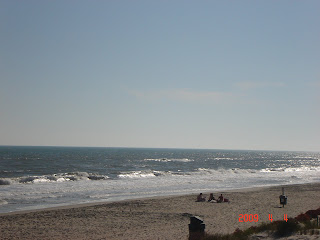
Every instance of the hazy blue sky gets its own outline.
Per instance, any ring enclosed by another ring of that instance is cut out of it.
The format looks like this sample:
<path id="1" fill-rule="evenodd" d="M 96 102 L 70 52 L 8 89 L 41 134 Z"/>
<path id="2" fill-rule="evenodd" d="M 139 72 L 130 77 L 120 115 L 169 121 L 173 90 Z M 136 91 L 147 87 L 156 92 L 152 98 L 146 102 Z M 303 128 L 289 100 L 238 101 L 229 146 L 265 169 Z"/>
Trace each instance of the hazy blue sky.
<path id="1" fill-rule="evenodd" d="M 300 1 L 296 0 L 278 1 L 173 1 L 138 1 L 31 1 L 0 0 L 0 145 L 33 145 L 135 147 L 168 147 L 191 148 L 293 150 L 311 150 L 320 151 L 320 27 L 320 1 Z"/>

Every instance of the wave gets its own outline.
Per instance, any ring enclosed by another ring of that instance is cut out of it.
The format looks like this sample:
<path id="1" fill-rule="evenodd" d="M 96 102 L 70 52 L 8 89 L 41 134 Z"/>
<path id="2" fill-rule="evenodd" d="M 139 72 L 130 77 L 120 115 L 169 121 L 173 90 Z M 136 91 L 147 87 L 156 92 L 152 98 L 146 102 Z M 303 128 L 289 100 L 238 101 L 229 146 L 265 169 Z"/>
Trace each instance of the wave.
<path id="1" fill-rule="evenodd" d="M 219 173 L 220 174 L 251 174 L 262 173 L 281 172 L 291 173 L 298 172 L 296 173 L 303 172 L 320 172 L 320 167 L 301 166 L 303 167 L 285 167 L 275 168 L 255 169 L 242 169 L 236 168 L 228 169 L 222 168 L 216 169 L 198 168 L 197 171 L 202 173 L 215 174 Z"/>
<path id="2" fill-rule="evenodd" d="M 150 170 L 146 171 L 138 171 L 124 172 L 118 175 L 119 178 L 145 178 L 156 177 L 164 175 L 166 175 L 165 172 L 159 171 L 153 171 Z"/>
<path id="3" fill-rule="evenodd" d="M 220 168 L 216 169 L 204 168 L 198 168 L 193 171 L 187 172 L 177 171 L 179 172 L 165 171 L 155 171 L 151 170 L 137 171 L 133 171 L 123 172 L 117 176 L 120 178 L 150 178 L 168 176 L 173 176 L 181 175 L 179 176 L 202 175 L 226 175 L 224 176 L 231 175 L 249 175 L 265 173 L 280 172 L 293 173 L 316 172 L 320 172 L 320 167 L 302 167 L 298 168 L 282 168 L 250 169 L 246 169 L 234 168 L 230 169 Z"/>
<path id="4" fill-rule="evenodd" d="M 164 162 L 191 162 L 195 161 L 193 159 L 183 158 L 179 159 L 171 158 L 154 158 L 156 159 L 150 158 L 152 159 L 144 159 L 144 161 L 149 161 Z"/>
<path id="5" fill-rule="evenodd" d="M 220 157 L 215 157 L 214 160 L 234 160 L 234 158 Z"/>
<path id="6" fill-rule="evenodd" d="M 258 170 L 248 169 L 225 169 L 223 168 L 219 169 L 215 169 L 199 168 L 194 171 L 186 172 L 179 171 L 175 172 L 169 171 L 155 171 L 151 170 L 139 171 L 133 171 L 123 172 L 117 176 L 119 177 L 117 178 L 134 178 L 132 179 L 141 178 L 152 178 L 156 177 L 173 176 L 181 176 L 202 175 L 216 175 L 220 174 L 221 175 L 240 174 L 244 174 L 259 173 L 259 171 Z"/>
<path id="7" fill-rule="evenodd" d="M 258 173 L 259 171 L 260 170 L 252 169 L 242 169 L 236 168 L 228 169 L 222 168 L 216 169 L 198 168 L 197 171 L 198 173 L 205 174 L 245 174 Z"/>
<path id="8" fill-rule="evenodd" d="M 320 167 L 304 166 L 299 167 L 289 167 L 269 168 L 261 169 L 221 168 L 216 169 L 210 168 L 199 168 L 189 171 L 158 171 L 150 169 L 146 170 L 128 171 L 121 172 L 116 175 L 114 179 L 140 179 L 145 178 L 168 177 L 174 176 L 179 177 L 206 176 L 210 177 L 212 176 L 219 177 L 223 179 L 232 176 L 236 177 L 259 176 L 262 174 L 280 174 L 278 173 L 290 174 L 290 176 L 294 176 L 301 177 L 301 174 L 310 174 L 314 175 L 320 173 Z M 37 176 L 27 176 L 15 178 L 0 178 L 0 185 L 23 184 L 54 183 L 52 182 L 84 181 L 97 181 L 111 179 L 108 176 L 84 172 L 73 172 L 69 173 L 62 173 L 49 175 Z"/>
<path id="9" fill-rule="evenodd" d="M 31 183 L 40 183 L 61 182 L 71 181 L 88 180 L 105 180 L 110 178 L 107 176 L 95 174 L 84 172 L 74 172 L 72 173 L 62 173 L 50 175 L 36 176 L 27 176 L 15 178 L 8 179 L 6 178 L 0 179 L 0 185 L 10 185 L 14 183 L 28 184 Z"/>
<path id="10" fill-rule="evenodd" d="M 315 167 L 303 166 L 301 167 L 293 167 L 287 168 L 283 167 L 275 168 L 266 168 L 259 171 L 261 172 L 306 172 L 319 171 L 320 173 L 320 167 Z"/>
<path id="11" fill-rule="evenodd" d="M 300 155 L 292 157 L 293 159 L 306 160 L 319 160 L 319 158 L 311 156 L 307 156 Z"/>

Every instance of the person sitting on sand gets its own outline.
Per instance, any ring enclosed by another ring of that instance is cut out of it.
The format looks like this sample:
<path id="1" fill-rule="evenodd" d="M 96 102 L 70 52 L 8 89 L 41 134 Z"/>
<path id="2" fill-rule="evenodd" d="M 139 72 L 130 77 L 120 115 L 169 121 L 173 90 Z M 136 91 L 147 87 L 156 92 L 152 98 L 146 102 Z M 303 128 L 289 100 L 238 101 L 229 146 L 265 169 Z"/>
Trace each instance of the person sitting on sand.
<path id="1" fill-rule="evenodd" d="M 222 194 L 219 196 L 219 197 L 217 202 L 220 203 L 222 203 L 224 200 L 224 198 Z"/>
<path id="2" fill-rule="evenodd" d="M 209 198 L 208 201 L 209 202 L 213 203 L 217 203 L 217 200 L 214 198 L 213 193 L 211 193 Z"/>
<path id="3" fill-rule="evenodd" d="M 205 201 L 205 196 L 204 198 L 201 192 L 197 197 L 197 202 L 201 202 Z"/>
<path id="4" fill-rule="evenodd" d="M 210 195 L 208 201 L 209 202 L 216 199 L 214 197 L 213 194 L 213 193 L 210 193 Z"/>

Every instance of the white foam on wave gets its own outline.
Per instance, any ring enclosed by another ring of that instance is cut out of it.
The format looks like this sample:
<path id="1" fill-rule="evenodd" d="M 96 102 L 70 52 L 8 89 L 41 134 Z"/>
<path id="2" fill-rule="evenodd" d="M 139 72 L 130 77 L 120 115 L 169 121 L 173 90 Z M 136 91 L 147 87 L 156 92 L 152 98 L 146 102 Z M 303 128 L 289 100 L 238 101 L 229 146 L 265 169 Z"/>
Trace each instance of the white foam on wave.
<path id="1" fill-rule="evenodd" d="M 62 173 L 50 175 L 38 176 L 28 176 L 16 178 L 8 179 L 0 179 L 0 185 L 10 185 L 11 183 L 30 184 L 44 183 L 63 182 L 71 181 L 90 180 L 104 180 L 109 179 L 109 177 L 104 175 L 92 174 L 85 172 L 75 172 L 71 173 Z"/>
<path id="2" fill-rule="evenodd" d="M 302 155 L 299 155 L 291 157 L 294 159 L 302 159 L 305 160 L 303 159 L 310 160 L 319 160 L 319 159 L 313 156 L 306 156 Z"/>
<path id="3" fill-rule="evenodd" d="M 158 177 L 179 176 L 190 176 L 209 175 L 207 176 L 223 175 L 227 176 L 233 174 L 239 174 L 237 175 L 246 174 L 257 173 L 258 171 L 257 170 L 249 169 L 226 169 L 222 168 L 218 169 L 200 168 L 199 168 L 195 170 L 197 171 L 187 172 L 182 172 L 178 170 L 177 172 L 167 171 L 154 171 L 150 170 L 142 171 L 136 171 L 124 172 L 118 175 L 119 178 L 139 178 Z"/>
<path id="4" fill-rule="evenodd" d="M 128 172 L 122 173 L 117 176 L 120 178 L 145 178 L 156 177 L 162 175 L 162 172 L 160 171 L 134 171 L 132 172 Z"/>
<path id="5" fill-rule="evenodd" d="M 150 158 L 152 159 L 144 159 L 144 161 L 149 161 L 164 162 L 191 162 L 195 161 L 193 159 L 183 158 L 179 159 L 181 158 L 178 159 L 174 158 L 154 158 L 156 159 Z"/>
<path id="6" fill-rule="evenodd" d="M 167 171 L 157 171 L 149 169 L 150 170 L 134 171 L 123 172 L 116 176 L 120 179 L 154 178 L 155 177 L 182 176 L 197 176 L 202 175 L 213 176 L 218 177 L 222 179 L 229 178 L 230 176 L 247 177 L 261 173 L 273 173 L 277 174 L 281 173 L 285 173 L 293 175 L 297 175 L 297 177 L 304 173 L 320 172 L 320 167 L 301 166 L 303 167 L 279 168 L 266 168 L 261 170 L 251 169 L 246 169 L 236 168 L 230 169 L 220 168 L 216 169 L 206 168 L 199 168 L 194 171 L 185 172 L 179 171 L 175 172 Z M 86 180 L 84 181 L 93 180 L 105 180 L 110 178 L 107 176 L 95 174 L 90 174 L 86 172 L 75 172 L 73 173 L 66 173 L 56 174 L 45 176 L 31 176 L 23 177 L 12 179 L 0 179 L 0 185 L 9 185 L 13 183 L 17 183 L 30 184 L 62 182 L 77 181 Z"/>
<path id="7" fill-rule="evenodd" d="M 198 173 L 205 174 L 220 174 L 224 175 L 233 174 L 248 174 L 257 173 L 260 171 L 253 169 L 238 169 L 240 168 L 227 169 L 221 168 L 217 169 L 199 168 L 197 170 Z"/>
<path id="8" fill-rule="evenodd" d="M 222 169 L 199 168 L 194 171 L 186 172 L 170 172 L 146 170 L 142 171 L 130 171 L 121 173 L 117 179 L 111 179 L 107 181 L 67 181 L 59 182 L 59 178 L 49 184 L 45 182 L 38 182 L 38 184 L 13 184 L 0 190 L 0 195 L 9 203 L 0 208 L 0 212 L 22 210 L 29 207 L 38 208 L 41 206 L 51 207 L 61 204 L 71 204 L 99 201 L 113 201 L 154 196 L 176 195 L 189 193 L 202 192 L 216 192 L 229 189 L 239 189 L 249 187 L 265 186 L 285 184 L 293 184 L 320 181 L 318 172 L 313 170 L 307 171 L 295 171 L 291 172 L 281 171 L 269 171 L 269 172 L 252 169 Z M 87 174 L 79 174 L 83 176 Z"/>
<path id="9" fill-rule="evenodd" d="M 52 180 L 43 178 L 37 178 L 39 179 L 35 179 L 31 182 L 36 183 L 42 183 L 49 182 Z"/>
<path id="10" fill-rule="evenodd" d="M 70 179 L 61 177 L 56 180 L 57 182 L 61 182 L 70 181 Z"/>
<path id="11" fill-rule="evenodd" d="M 214 160 L 235 160 L 233 158 L 223 157 L 218 157 L 214 158 Z"/>
<path id="12" fill-rule="evenodd" d="M 312 171 L 320 172 L 320 167 L 315 167 L 303 166 L 301 167 L 296 167 L 284 168 L 286 167 L 280 168 L 268 168 L 260 170 L 260 172 L 314 172 Z"/>

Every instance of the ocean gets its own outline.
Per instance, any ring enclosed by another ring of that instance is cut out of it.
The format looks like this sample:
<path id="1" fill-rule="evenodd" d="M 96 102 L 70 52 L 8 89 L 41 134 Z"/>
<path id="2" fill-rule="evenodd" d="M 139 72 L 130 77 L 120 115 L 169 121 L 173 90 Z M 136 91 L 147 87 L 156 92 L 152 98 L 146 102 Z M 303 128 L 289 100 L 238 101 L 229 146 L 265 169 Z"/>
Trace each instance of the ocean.
<path id="1" fill-rule="evenodd" d="M 37 209 L 86 203 L 105 202 L 159 196 L 179 195 L 203 192 L 218 192 L 227 190 L 269 186 L 320 182 L 320 153 L 312 152 L 264 151 L 228 150 L 174 149 L 128 148 L 59 147 L 34 147 L 0 146 L 0 213 Z"/>

